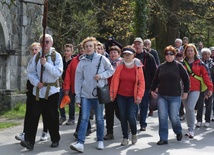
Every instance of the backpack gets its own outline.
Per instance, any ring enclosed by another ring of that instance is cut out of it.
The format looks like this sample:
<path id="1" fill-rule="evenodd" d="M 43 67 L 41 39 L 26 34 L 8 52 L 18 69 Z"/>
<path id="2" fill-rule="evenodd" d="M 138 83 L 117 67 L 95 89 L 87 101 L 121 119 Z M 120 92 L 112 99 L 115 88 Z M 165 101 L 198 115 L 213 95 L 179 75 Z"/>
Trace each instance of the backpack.
<path id="1" fill-rule="evenodd" d="M 51 58 L 51 59 L 55 67 L 56 55 L 56 51 L 57 50 L 53 49 L 51 55 L 50 54 Z M 36 64 L 37 67 L 37 64 L 40 58 L 41 58 L 40 53 L 41 52 L 37 53 L 35 60 Z M 61 75 L 58 80 L 58 83 L 61 88 L 63 81 Z"/>

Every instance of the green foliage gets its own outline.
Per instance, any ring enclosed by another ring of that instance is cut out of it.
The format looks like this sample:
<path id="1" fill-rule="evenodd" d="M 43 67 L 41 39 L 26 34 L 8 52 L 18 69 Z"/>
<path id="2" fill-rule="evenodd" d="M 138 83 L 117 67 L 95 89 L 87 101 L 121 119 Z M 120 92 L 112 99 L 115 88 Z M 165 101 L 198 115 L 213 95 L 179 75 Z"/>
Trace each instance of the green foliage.
<path id="1" fill-rule="evenodd" d="M 0 129 L 8 128 L 11 127 L 19 125 L 21 123 L 17 120 L 19 120 L 24 118 L 25 114 L 26 105 L 22 103 L 18 103 L 15 107 L 10 110 L 5 111 L 1 111 L 0 114 Z"/>
<path id="2" fill-rule="evenodd" d="M 48 25 L 53 31 L 54 41 L 54 45 L 56 49 L 60 51 L 65 43 L 71 43 L 75 45 L 79 44 L 83 39 L 89 36 L 93 36 L 100 39 L 103 43 L 108 36 L 114 36 L 117 40 L 128 42 L 129 37 L 133 36 L 133 0 L 120 0 L 116 1 L 112 0 L 101 0 L 103 1 L 95 0 L 91 0 L 87 1 L 83 0 L 78 1 L 62 0 L 57 1 L 53 0 L 49 0 Z"/>
<path id="3" fill-rule="evenodd" d="M 22 103 L 18 103 L 15 107 L 10 110 L 5 111 L 1 111 L 0 114 L 0 118 L 13 119 L 20 119 L 24 118 L 25 115 L 26 105 Z"/>
<path id="4" fill-rule="evenodd" d="M 160 1 L 154 0 L 150 0 L 147 5 L 148 11 L 148 19 L 147 25 L 148 29 L 147 33 L 149 38 L 155 38 L 156 44 L 156 49 L 161 52 L 168 44 L 174 45 L 175 38 L 182 38 L 185 36 L 189 37 L 190 42 L 197 44 L 199 41 L 203 41 L 205 46 L 209 47 L 214 45 L 214 28 L 212 23 L 214 22 L 214 0 L 188 0 L 190 1 L 184 0 L 158 0 Z"/>
<path id="5" fill-rule="evenodd" d="M 100 26 L 101 29 L 99 30 L 100 34 L 99 37 L 107 38 L 109 36 L 113 36 L 118 40 L 122 41 L 122 40 L 127 44 L 124 40 L 129 40 L 129 37 L 133 36 L 133 30 L 132 32 L 133 22 L 133 1 L 119 0 L 118 1 L 114 1 L 113 3 L 110 1 L 106 1 L 108 2 L 103 1 L 100 8 L 102 9 L 98 17 L 99 18 L 98 21 L 100 24 L 99 28 Z"/>
<path id="6" fill-rule="evenodd" d="M 135 36 L 140 37 L 145 39 L 146 37 L 147 39 L 147 33 L 146 35 L 147 29 L 147 0 L 135 0 L 135 6 L 134 13 L 135 11 L 134 18 L 135 16 L 134 20 L 135 18 L 134 28 Z"/>
<path id="7" fill-rule="evenodd" d="M 15 126 L 19 125 L 21 123 L 13 122 L 0 122 L 0 129 L 3 129 Z"/>
<path id="8" fill-rule="evenodd" d="M 54 41 L 55 45 L 54 45 L 59 51 L 62 49 L 63 45 L 67 43 L 71 43 L 75 45 L 79 44 L 85 37 L 90 36 L 97 36 L 98 26 L 96 19 L 97 12 L 95 7 L 93 7 L 94 4 L 90 1 L 79 1 L 61 0 L 57 1 L 53 0 L 49 0 L 49 11 L 48 26 L 52 28 L 54 33 L 53 35 L 54 37 Z"/>

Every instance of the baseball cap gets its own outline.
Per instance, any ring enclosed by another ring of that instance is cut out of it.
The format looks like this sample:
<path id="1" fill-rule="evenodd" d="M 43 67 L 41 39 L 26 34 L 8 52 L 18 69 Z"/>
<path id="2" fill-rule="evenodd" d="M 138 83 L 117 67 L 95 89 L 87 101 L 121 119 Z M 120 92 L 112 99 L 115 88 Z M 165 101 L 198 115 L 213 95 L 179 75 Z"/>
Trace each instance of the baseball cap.
<path id="1" fill-rule="evenodd" d="M 139 42 L 143 43 L 143 42 L 142 38 L 138 37 L 136 38 L 135 38 L 134 42 Z"/>

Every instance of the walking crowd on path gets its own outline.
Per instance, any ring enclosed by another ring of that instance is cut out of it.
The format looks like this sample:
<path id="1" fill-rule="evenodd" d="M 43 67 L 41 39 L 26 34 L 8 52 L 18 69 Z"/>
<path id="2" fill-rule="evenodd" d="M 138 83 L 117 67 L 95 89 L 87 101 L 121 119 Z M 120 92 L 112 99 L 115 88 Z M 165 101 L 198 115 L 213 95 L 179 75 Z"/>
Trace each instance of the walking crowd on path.
<path id="1" fill-rule="evenodd" d="M 27 90 L 26 111 L 23 132 L 15 137 L 23 147 L 33 151 L 40 115 L 42 115 L 43 121 L 43 131 L 40 140 L 44 141 L 48 139 L 50 134 L 51 147 L 58 147 L 60 140 L 59 125 L 76 125 L 76 129 L 73 134 L 77 141 L 70 144 L 70 149 L 79 152 L 84 152 L 84 144 L 87 136 L 93 132 L 90 120 L 95 117 L 96 123 L 97 149 L 102 150 L 105 148 L 104 141 L 114 139 L 114 115 L 120 120 L 122 137 L 121 146 L 128 146 L 130 140 L 132 145 L 138 143 L 138 130 L 146 133 L 147 127 L 147 116 L 153 116 L 153 111 L 157 110 L 159 123 L 159 140 L 156 145 L 163 145 L 168 144 L 168 117 L 172 125 L 173 132 L 175 133 L 177 141 L 181 141 L 184 135 L 193 140 L 195 127 L 200 128 L 203 123 L 203 110 L 205 105 L 205 121 L 204 126 L 209 128 L 210 122 L 214 117 L 210 117 L 214 112 L 213 91 L 214 71 L 214 47 L 204 48 L 202 41 L 198 50 L 194 44 L 190 44 L 187 37 L 175 39 L 175 46 L 170 45 L 165 48 L 163 52 L 165 61 L 161 64 L 157 51 L 151 48 L 151 41 L 148 39 L 143 40 L 139 37 L 135 38 L 132 45 L 123 46 L 114 39 L 114 37 L 109 37 L 106 44 L 100 43 L 95 37 L 86 37 L 78 46 L 78 54 L 75 54 L 73 44 L 65 44 L 63 54 L 58 53 L 53 46 L 53 39 L 51 35 L 46 34 L 39 38 L 39 43 L 35 42 L 29 48 L 32 55 L 27 67 Z M 109 101 L 105 103 L 100 102 L 99 90 L 109 88 L 104 96 L 109 97 Z M 181 121 L 185 120 L 188 128 L 186 132 L 182 130 Z M 75 112 L 75 104 L 79 109 L 79 116 L 76 123 Z M 65 107 L 68 103 L 68 118 L 67 120 Z M 137 129 L 138 120 L 140 129 Z M 103 134 L 106 126 L 106 135 Z"/>

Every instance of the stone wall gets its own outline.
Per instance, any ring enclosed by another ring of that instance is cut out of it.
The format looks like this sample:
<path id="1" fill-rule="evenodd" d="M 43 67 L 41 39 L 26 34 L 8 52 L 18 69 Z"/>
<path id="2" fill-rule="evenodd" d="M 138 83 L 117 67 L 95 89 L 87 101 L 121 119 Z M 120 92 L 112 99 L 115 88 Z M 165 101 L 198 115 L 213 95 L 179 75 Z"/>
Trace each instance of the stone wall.
<path id="1" fill-rule="evenodd" d="M 26 87 L 25 87 L 27 79 L 26 69 L 28 62 L 30 58 L 30 53 L 28 50 L 29 45 L 38 40 L 39 37 L 42 33 L 42 23 L 43 5 L 43 0 L 16 0 L 14 5 L 13 5 L 9 9 L 7 5 L 3 5 L 0 3 L 0 46 L 0 97 L 0 106 L 9 104 L 13 105 L 16 100 L 12 99 L 17 95 L 23 96 L 25 92 Z M 8 94 L 4 92 L 13 92 L 12 94 Z M 12 106 L 5 106 L 10 108 Z M 10 97 L 4 97 L 5 95 Z"/>

